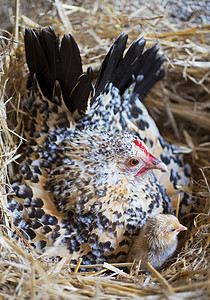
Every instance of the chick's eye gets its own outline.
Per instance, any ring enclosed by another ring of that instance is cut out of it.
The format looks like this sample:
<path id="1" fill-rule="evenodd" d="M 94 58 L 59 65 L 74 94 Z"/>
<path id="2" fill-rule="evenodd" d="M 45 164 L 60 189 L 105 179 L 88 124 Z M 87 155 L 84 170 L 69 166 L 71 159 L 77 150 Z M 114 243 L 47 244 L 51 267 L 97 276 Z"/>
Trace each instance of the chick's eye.
<path id="1" fill-rule="evenodd" d="M 136 159 L 132 159 L 129 161 L 129 165 L 133 167 L 134 166 L 138 165 L 139 163 L 140 162 Z"/>

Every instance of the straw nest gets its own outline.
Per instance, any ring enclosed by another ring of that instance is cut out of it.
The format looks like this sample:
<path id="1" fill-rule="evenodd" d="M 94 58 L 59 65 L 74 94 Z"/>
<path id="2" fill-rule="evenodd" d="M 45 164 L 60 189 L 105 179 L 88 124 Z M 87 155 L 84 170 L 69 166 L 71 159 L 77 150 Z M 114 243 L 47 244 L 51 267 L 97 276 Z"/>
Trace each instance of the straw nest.
<path id="1" fill-rule="evenodd" d="M 210 32 L 210 25 L 203 21 L 199 21 L 198 15 L 205 19 L 205 10 L 202 16 L 202 0 L 200 9 L 185 20 L 186 15 L 180 17 L 178 23 L 173 17 L 163 5 L 164 1 L 147 1 L 147 4 L 140 4 L 141 1 L 133 0 L 132 5 L 127 1 L 83 1 L 74 1 L 74 5 L 56 1 L 39 1 L 39 6 L 27 0 L 27 8 L 22 2 L 19 10 L 18 5 L 11 15 L 11 20 L 14 25 L 14 34 L 1 35 L 1 50 L 0 73 L 1 78 L 0 93 L 0 149 L 1 153 L 0 184 L 1 215 L 0 238 L 0 299 L 129 299 L 161 299 L 165 298 L 176 299 L 207 299 L 209 292 L 208 265 L 209 223 L 210 167 L 209 163 L 210 145 L 209 135 L 210 121 L 210 103 L 209 99 L 210 87 L 210 62 L 208 62 L 209 49 L 207 37 Z M 13 168 L 19 155 L 18 148 L 22 141 L 21 121 L 22 115 L 20 104 L 26 92 L 25 86 L 28 72 L 25 62 L 23 39 L 23 32 L 26 27 L 43 27 L 51 24 L 56 32 L 62 34 L 70 31 L 78 42 L 85 67 L 91 65 L 96 72 L 104 56 L 115 38 L 122 32 L 129 34 L 129 42 L 143 35 L 147 41 L 147 47 L 158 40 L 161 52 L 165 54 L 166 60 L 165 64 L 166 74 L 164 80 L 157 84 L 147 98 L 145 103 L 160 129 L 162 134 L 167 140 L 183 147 L 186 152 L 185 159 L 192 167 L 192 190 L 188 191 L 198 200 L 193 213 L 181 221 L 190 227 L 183 237 L 175 256 L 158 272 L 148 266 L 150 273 L 141 275 L 127 272 L 123 264 L 112 265 L 106 264 L 99 266 L 99 271 L 83 273 L 79 271 L 80 260 L 75 268 L 67 264 L 64 257 L 60 262 L 51 262 L 27 251 L 27 247 L 22 241 L 16 242 L 10 237 L 10 221 L 6 210 L 7 188 L 9 178 L 14 172 Z M 175 8 L 175 2 L 170 1 Z"/>

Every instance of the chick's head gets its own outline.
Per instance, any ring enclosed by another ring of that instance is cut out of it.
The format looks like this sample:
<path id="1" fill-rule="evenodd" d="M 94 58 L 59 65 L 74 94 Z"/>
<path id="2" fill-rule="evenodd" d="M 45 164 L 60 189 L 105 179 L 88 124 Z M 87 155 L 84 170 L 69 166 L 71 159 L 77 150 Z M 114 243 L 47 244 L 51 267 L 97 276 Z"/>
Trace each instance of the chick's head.
<path id="1" fill-rule="evenodd" d="M 155 247 L 162 248 L 166 248 L 171 246 L 172 245 L 177 243 L 177 235 L 182 231 L 187 230 L 187 227 L 183 226 L 175 216 L 168 214 L 158 214 L 158 215 L 148 220 L 146 226 L 145 230 L 146 230 L 150 245 Z"/>

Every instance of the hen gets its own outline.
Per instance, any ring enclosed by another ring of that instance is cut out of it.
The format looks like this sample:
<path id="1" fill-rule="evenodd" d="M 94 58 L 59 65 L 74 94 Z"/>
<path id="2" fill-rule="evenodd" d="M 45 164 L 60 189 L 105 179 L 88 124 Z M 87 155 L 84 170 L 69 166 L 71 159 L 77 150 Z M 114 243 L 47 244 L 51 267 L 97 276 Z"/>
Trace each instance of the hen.
<path id="1" fill-rule="evenodd" d="M 181 225 L 177 218 L 172 215 L 160 214 L 148 219 L 144 228 L 140 232 L 139 236 L 135 238 L 134 242 L 130 250 L 128 257 L 128 261 L 132 261 L 135 259 L 137 262 L 141 260 L 140 269 L 145 271 L 146 267 L 146 263 L 149 261 L 154 268 L 160 268 L 165 261 L 172 256 L 176 249 L 177 245 L 177 235 L 182 231 L 187 230 L 187 227 Z"/>
<path id="2" fill-rule="evenodd" d="M 189 184 L 189 168 L 183 164 L 178 148 L 165 142 L 141 101 L 150 89 L 164 75 L 161 66 L 164 58 L 157 55 L 157 44 L 148 49 L 142 54 L 145 42 L 142 38 L 134 42 L 123 57 L 128 35 L 120 35 L 104 59 L 93 89 L 91 67 L 83 74 L 79 51 L 76 43 L 70 34 L 64 36 L 61 43 L 50 27 L 39 31 L 27 29 L 25 35 L 26 58 L 30 73 L 28 84 L 29 91 L 24 103 L 24 134 L 26 141 L 24 146 L 22 160 L 12 185 L 14 196 L 10 197 L 8 206 L 15 226 L 25 239 L 40 253 L 46 252 L 61 256 L 68 256 L 74 263 L 79 257 L 83 257 L 83 264 L 96 263 L 105 261 L 114 262 L 125 260 L 132 240 L 146 222 L 147 218 L 160 213 L 169 213 L 171 209 L 171 202 L 166 189 L 173 198 L 177 193 L 176 184 L 185 186 Z M 160 172 L 166 170 L 166 164 L 169 172 Z M 156 176 L 152 170 L 157 170 Z"/>

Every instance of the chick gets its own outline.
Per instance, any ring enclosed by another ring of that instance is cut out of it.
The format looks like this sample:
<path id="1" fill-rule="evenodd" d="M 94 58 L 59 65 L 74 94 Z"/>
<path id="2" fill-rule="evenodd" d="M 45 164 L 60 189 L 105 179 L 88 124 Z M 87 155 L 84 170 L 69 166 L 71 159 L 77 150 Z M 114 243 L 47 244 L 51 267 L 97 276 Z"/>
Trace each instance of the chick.
<path id="1" fill-rule="evenodd" d="M 178 220 L 175 216 L 168 214 L 160 214 L 148 219 L 143 229 L 135 240 L 132 246 L 128 255 L 128 261 L 131 262 L 135 259 L 137 261 L 141 261 L 141 270 L 146 270 L 146 263 L 149 262 L 153 267 L 157 269 L 161 267 L 166 260 L 172 256 L 176 249 L 178 240 L 177 239 L 178 234 L 182 231 L 187 230 L 187 227 L 183 226 Z"/>

